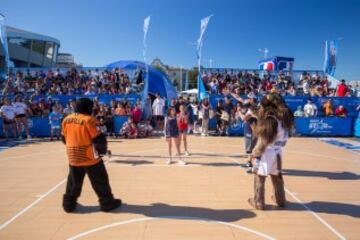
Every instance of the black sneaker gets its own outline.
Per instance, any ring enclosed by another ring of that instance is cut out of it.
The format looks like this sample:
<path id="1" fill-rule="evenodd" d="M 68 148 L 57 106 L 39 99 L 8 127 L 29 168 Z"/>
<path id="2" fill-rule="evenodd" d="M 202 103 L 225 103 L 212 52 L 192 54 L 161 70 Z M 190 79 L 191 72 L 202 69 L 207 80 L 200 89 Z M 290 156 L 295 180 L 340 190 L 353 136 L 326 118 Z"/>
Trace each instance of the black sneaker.
<path id="1" fill-rule="evenodd" d="M 122 201 L 119 199 L 113 199 L 112 201 L 106 204 L 100 206 L 101 210 L 101 211 L 108 212 L 117 208 L 121 206 L 122 205 Z"/>
<path id="2" fill-rule="evenodd" d="M 249 160 L 245 165 L 246 167 L 251 168 L 252 166 L 252 164 Z"/>
<path id="3" fill-rule="evenodd" d="M 109 149 L 107 152 L 108 159 L 109 157 L 109 160 L 112 156 L 112 153 Z"/>

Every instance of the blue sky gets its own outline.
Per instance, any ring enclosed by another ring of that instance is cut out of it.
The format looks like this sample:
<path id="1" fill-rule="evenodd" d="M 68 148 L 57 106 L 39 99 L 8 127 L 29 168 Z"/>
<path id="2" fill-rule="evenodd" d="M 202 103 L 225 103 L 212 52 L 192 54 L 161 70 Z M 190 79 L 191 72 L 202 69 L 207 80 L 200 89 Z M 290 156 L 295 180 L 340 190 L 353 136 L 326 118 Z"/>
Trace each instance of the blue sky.
<path id="1" fill-rule="evenodd" d="M 195 46 L 189 44 L 198 38 L 201 18 L 214 13 L 206 33 L 203 51 L 203 65 L 208 66 L 211 57 L 214 67 L 257 68 L 257 61 L 263 56 L 257 49 L 267 47 L 270 51 L 269 55 L 290 56 L 295 57 L 295 69 L 322 69 L 324 56 L 324 41 L 328 39 L 343 38 L 340 42 L 338 67 L 336 77 L 351 80 L 360 80 L 360 1 L 354 0 L 304 0 L 300 1 L 290 0 L 259 1 L 225 0 L 180 0 L 176 1 L 166 0 L 87 0 L 60 0 L 1 0 L 0 12 L 7 16 L 6 24 L 57 38 L 61 41 L 61 51 L 74 54 L 76 61 L 86 66 L 101 66 L 120 59 L 142 59 L 142 29 L 143 19 L 148 15 L 152 15 L 148 39 L 148 62 L 157 56 L 166 64 L 178 66 L 193 67 L 196 63 Z"/>

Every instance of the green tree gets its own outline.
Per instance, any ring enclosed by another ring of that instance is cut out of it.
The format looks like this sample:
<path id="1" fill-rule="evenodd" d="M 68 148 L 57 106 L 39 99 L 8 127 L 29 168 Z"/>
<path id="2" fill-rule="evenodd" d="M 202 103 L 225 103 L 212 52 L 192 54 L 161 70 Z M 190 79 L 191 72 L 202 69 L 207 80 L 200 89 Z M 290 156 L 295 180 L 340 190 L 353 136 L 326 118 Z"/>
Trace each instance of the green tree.
<path id="1" fill-rule="evenodd" d="M 158 65 L 157 65 L 153 66 L 153 67 L 166 75 L 167 75 L 166 70 L 165 72 L 165 68 L 164 70 L 161 66 Z"/>
<path id="2" fill-rule="evenodd" d="M 198 69 L 197 68 L 193 68 L 193 69 L 188 71 L 189 87 L 189 89 L 195 88 L 199 87 L 197 85 Z"/>

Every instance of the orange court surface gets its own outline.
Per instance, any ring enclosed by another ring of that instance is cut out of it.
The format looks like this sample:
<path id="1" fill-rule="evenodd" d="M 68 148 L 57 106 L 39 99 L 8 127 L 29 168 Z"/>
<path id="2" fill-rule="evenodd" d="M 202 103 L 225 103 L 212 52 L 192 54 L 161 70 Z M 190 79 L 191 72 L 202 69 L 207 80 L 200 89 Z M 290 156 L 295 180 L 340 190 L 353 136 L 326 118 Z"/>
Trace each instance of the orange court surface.
<path id="1" fill-rule="evenodd" d="M 111 159 L 105 158 L 111 186 L 115 196 L 123 200 L 123 206 L 113 212 L 105 213 L 100 211 L 95 193 L 86 177 L 76 212 L 68 214 L 62 210 L 62 196 L 64 192 L 68 168 L 65 148 L 61 142 L 34 140 L 26 144 L 20 144 L 0 152 L 0 239 L 122 239 L 126 240 L 149 239 L 283 239 L 360 239 L 360 154 L 313 138 L 291 138 L 284 150 L 283 163 L 287 202 L 286 209 L 278 209 L 271 200 L 272 188 L 270 178 L 266 182 L 266 211 L 254 210 L 247 202 L 253 191 L 253 175 L 247 174 L 243 165 L 247 159 L 244 155 L 244 138 L 201 137 L 191 136 L 189 140 L 190 157 L 186 157 L 187 166 L 180 166 L 176 162 L 167 166 L 167 145 L 163 138 L 128 140 L 109 139 L 109 147 L 114 155 Z M 340 141 L 360 145 L 360 143 L 350 139 L 336 139 Z"/>

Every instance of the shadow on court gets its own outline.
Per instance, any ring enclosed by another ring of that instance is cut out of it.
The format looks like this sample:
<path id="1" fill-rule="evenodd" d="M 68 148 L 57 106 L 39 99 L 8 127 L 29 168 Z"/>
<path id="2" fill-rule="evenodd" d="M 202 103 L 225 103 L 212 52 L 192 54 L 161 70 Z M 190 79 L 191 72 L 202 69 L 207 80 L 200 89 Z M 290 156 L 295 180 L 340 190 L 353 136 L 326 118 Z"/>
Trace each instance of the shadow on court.
<path id="1" fill-rule="evenodd" d="M 285 169 L 284 171 L 284 175 L 293 176 L 312 177 L 320 177 L 327 178 L 333 180 L 358 180 L 360 179 L 360 175 L 359 175 L 355 173 L 345 171 L 341 172 L 333 172 L 315 171 L 301 170 L 289 169 Z"/>
<path id="2" fill-rule="evenodd" d="M 236 163 L 220 162 L 201 162 L 187 161 L 187 166 L 195 165 L 199 166 L 216 167 L 238 167 L 240 166 L 245 167 L 245 163 L 243 164 Z M 146 160 L 137 160 L 128 159 L 124 160 L 111 160 L 111 163 L 119 164 L 123 164 L 127 165 L 134 166 L 151 165 L 156 163 L 155 162 Z M 171 164 L 176 165 L 176 158 L 173 158 L 174 162 Z M 165 166 L 165 161 L 164 164 Z"/>
<path id="3" fill-rule="evenodd" d="M 356 218 L 360 218 L 360 205 L 343 203 L 331 202 L 316 201 L 312 201 L 304 204 L 314 212 L 319 213 L 333 214 L 348 216 Z M 306 211 L 306 209 L 300 204 L 292 202 L 288 202 L 286 208 L 284 208 L 284 210 L 291 211 Z M 275 210 L 279 208 L 274 207 L 270 210 Z"/>
<path id="4" fill-rule="evenodd" d="M 153 161 L 143 160 L 111 160 L 111 163 L 123 164 L 135 166 L 140 165 L 147 165 L 154 164 L 154 162 Z"/>
<path id="5" fill-rule="evenodd" d="M 149 217 L 166 217 L 170 216 L 174 219 L 184 217 L 209 219 L 218 221 L 229 222 L 233 222 L 242 219 L 255 217 L 257 215 L 253 212 L 248 210 L 236 209 L 215 209 L 199 207 L 179 206 L 175 206 L 162 203 L 155 203 L 150 205 L 139 205 L 123 204 L 121 208 L 114 210 L 112 213 L 118 214 L 127 213 L 143 215 Z M 79 205 L 75 213 L 81 214 L 85 214 L 100 211 L 99 206 L 85 206 Z"/>
<path id="6" fill-rule="evenodd" d="M 199 158 L 218 157 L 222 157 L 241 158 L 247 158 L 247 156 L 243 154 L 236 155 L 230 154 L 212 153 L 197 153 L 193 152 L 190 156 L 183 156 L 181 157 L 188 158 Z M 156 158 L 167 159 L 170 157 L 163 155 L 141 155 L 123 154 L 113 154 L 113 157 L 123 157 L 146 158 Z M 175 157 L 177 156 L 172 156 Z"/>
<path id="7" fill-rule="evenodd" d="M 176 219 L 176 217 L 205 218 L 218 221 L 231 222 L 246 218 L 252 218 L 256 216 L 256 214 L 250 210 L 240 209 L 214 209 L 199 207 L 179 206 L 175 206 L 162 203 L 157 203 L 150 205 L 139 205 L 123 204 L 121 208 L 117 209 L 112 212 L 114 214 L 129 213 L 143 215 L 149 217 L 161 217 L 170 216 Z M 304 204 L 314 212 L 319 213 L 342 215 L 356 218 L 360 218 L 360 205 L 343 203 L 317 201 L 314 201 Z M 297 212 L 304 211 L 308 211 L 303 205 L 293 202 L 288 202 L 286 208 L 278 208 L 273 205 L 268 205 L 265 211 L 292 211 Z M 99 206 L 84 206 L 79 204 L 74 214 L 86 214 L 94 212 L 99 212 L 100 210 Z"/>
<path id="8" fill-rule="evenodd" d="M 23 139 L 9 139 L 11 140 L 0 139 L 0 151 L 8 149 L 14 147 L 23 147 L 25 146 L 38 144 L 46 142 L 51 142 L 50 139 L 33 139 L 29 140 Z"/>

